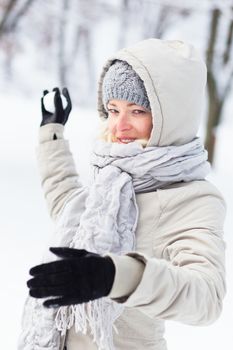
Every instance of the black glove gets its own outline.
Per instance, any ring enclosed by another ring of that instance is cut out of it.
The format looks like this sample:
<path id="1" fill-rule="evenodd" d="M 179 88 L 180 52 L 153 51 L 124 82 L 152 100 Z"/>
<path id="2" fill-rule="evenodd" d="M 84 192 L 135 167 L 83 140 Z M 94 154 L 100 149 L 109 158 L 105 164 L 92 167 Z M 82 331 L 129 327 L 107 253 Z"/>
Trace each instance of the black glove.
<path id="1" fill-rule="evenodd" d="M 66 97 L 67 101 L 67 106 L 63 110 L 63 107 L 59 88 L 54 88 L 53 91 L 55 91 L 54 100 L 55 113 L 48 112 L 45 108 L 43 99 L 45 95 L 46 95 L 50 92 L 48 90 L 44 90 L 43 95 L 41 99 L 42 121 L 40 125 L 41 126 L 51 123 L 57 123 L 65 125 L 68 119 L 70 112 L 72 108 L 72 105 L 68 90 L 67 88 L 63 88 L 62 90 L 62 94 Z"/>
<path id="2" fill-rule="evenodd" d="M 115 275 L 115 267 L 111 257 L 103 257 L 97 254 L 89 252 L 83 249 L 62 248 L 50 248 L 50 251 L 63 259 L 57 261 L 39 265 L 32 268 L 29 273 L 34 277 L 27 282 L 27 284 L 30 289 L 29 293 L 32 297 L 41 298 L 54 297 L 47 300 L 42 304 L 47 307 L 56 307 L 64 305 L 79 304 L 103 297 L 108 295 L 112 287 Z"/>

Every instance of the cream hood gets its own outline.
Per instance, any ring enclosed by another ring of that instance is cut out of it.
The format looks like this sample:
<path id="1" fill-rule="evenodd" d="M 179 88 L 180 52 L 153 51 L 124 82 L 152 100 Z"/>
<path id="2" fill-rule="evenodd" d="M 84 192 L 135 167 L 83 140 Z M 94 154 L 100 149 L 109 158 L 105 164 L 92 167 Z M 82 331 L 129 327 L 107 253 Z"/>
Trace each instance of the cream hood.
<path id="1" fill-rule="evenodd" d="M 102 82 L 105 74 L 109 67 L 115 59 L 124 60 L 130 64 L 144 82 L 148 97 L 150 101 L 153 119 L 153 127 L 148 146 L 157 146 L 180 145 L 191 141 L 196 135 L 199 127 L 201 112 L 203 106 L 207 72 L 205 63 L 192 45 L 182 42 L 183 41 L 151 39 L 147 39 L 129 47 L 119 51 L 107 61 L 103 68 L 99 83 L 98 100 L 98 110 L 102 119 L 107 117 L 102 101 Z"/>

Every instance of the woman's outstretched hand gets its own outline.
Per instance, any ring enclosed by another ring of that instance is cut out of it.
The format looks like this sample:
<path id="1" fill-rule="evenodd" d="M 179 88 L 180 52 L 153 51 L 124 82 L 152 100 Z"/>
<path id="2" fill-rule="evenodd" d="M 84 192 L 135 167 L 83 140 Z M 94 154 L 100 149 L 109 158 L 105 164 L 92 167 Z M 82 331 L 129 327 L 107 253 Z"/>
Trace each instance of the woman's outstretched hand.
<path id="1" fill-rule="evenodd" d="M 103 257 L 97 254 L 89 252 L 83 249 L 76 249 L 64 247 L 58 248 L 50 248 L 50 251 L 62 259 L 60 260 L 43 264 L 31 268 L 29 273 L 34 277 L 26 283 L 30 290 L 29 293 L 32 297 L 39 298 L 49 298 L 42 303 L 47 307 L 57 307 L 65 305 L 79 304 L 103 297 L 108 295 L 112 287 L 115 275 L 115 267 L 111 257 Z"/>
<path id="2" fill-rule="evenodd" d="M 60 91 L 58 87 L 54 88 L 52 93 L 47 90 L 44 90 L 43 95 L 41 99 L 41 103 L 42 119 L 40 126 L 42 126 L 51 123 L 58 123 L 64 125 L 67 121 L 72 108 L 72 105 L 69 93 L 67 88 L 63 88 L 62 90 L 62 94 L 61 96 Z M 49 109 L 46 103 L 46 98 L 48 101 L 48 97 L 52 97 L 52 106 L 49 106 Z M 65 105 L 64 103 L 65 100 Z"/>

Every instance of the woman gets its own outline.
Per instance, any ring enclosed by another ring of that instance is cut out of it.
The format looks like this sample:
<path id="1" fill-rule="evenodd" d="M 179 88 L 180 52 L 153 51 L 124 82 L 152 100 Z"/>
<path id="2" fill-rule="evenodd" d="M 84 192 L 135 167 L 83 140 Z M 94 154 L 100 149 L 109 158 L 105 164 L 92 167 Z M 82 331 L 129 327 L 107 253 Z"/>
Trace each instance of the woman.
<path id="1" fill-rule="evenodd" d="M 192 46 L 184 42 L 148 39 L 120 51 L 106 62 L 100 78 L 98 108 L 104 126 L 104 130 L 93 151 L 94 180 L 89 189 L 80 184 L 67 141 L 63 140 L 63 130 L 71 109 L 71 103 L 67 89 L 62 90 L 67 100 L 67 107 L 63 106 L 59 90 L 55 89 L 55 112 L 48 112 L 42 98 L 42 118 L 38 156 L 43 186 L 50 213 L 56 224 L 56 234 L 49 254 L 44 259 L 44 263 L 29 270 L 33 278 L 27 282 L 31 292 L 25 307 L 24 327 L 20 342 L 20 349 L 114 349 L 146 349 L 163 350 L 167 347 L 163 337 L 165 320 L 173 320 L 192 325 L 208 325 L 219 317 L 225 292 L 223 225 L 225 213 L 225 202 L 218 190 L 205 179 L 209 171 L 206 152 L 197 136 L 206 80 L 206 66 Z"/>

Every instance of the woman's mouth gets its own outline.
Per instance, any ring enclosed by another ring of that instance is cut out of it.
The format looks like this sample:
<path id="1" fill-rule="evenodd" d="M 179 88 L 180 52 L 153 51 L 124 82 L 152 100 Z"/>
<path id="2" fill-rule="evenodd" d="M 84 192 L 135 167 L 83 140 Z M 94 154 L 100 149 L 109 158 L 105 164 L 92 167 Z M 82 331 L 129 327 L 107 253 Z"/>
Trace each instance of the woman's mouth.
<path id="1" fill-rule="evenodd" d="M 136 140 L 137 139 L 131 138 L 117 138 L 118 143 L 120 143 L 127 144 L 132 142 Z"/>

